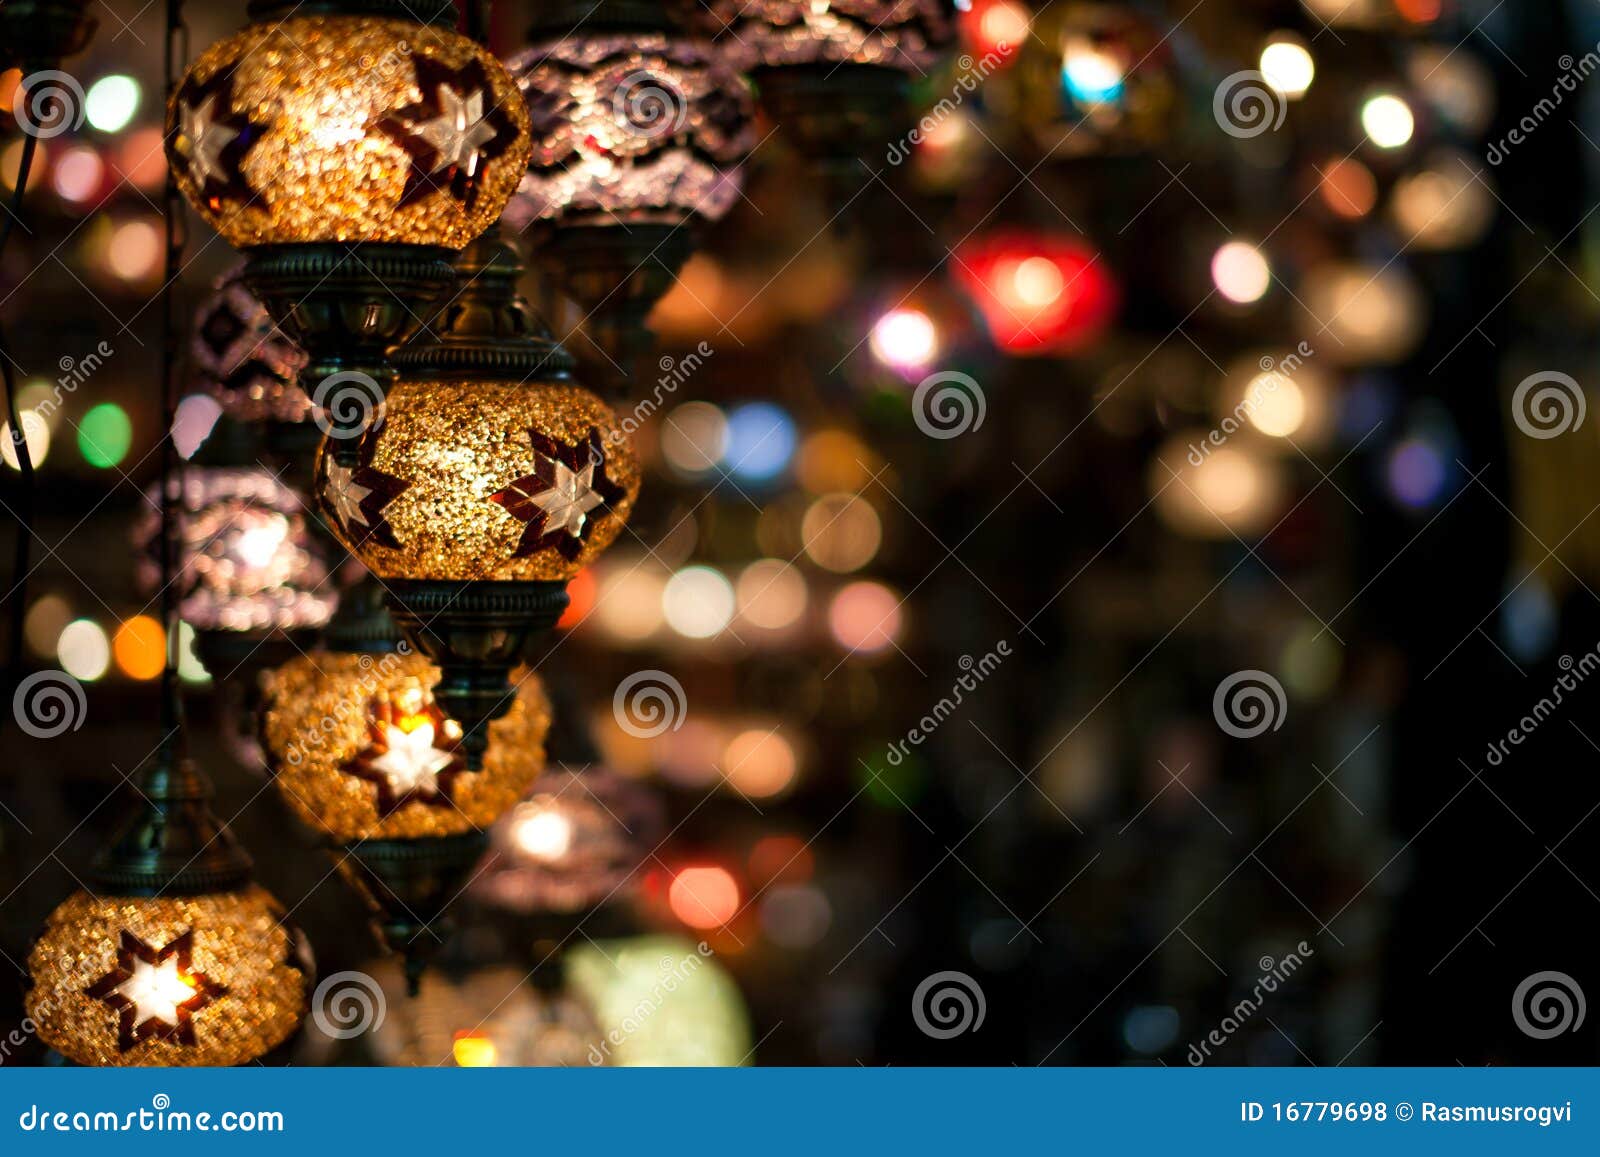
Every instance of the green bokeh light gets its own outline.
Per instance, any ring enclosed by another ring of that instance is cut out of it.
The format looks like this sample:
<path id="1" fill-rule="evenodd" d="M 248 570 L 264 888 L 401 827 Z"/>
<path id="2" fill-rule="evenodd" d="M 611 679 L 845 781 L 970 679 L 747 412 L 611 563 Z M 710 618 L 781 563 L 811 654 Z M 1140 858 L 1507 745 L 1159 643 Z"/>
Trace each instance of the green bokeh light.
<path id="1" fill-rule="evenodd" d="M 111 468 L 121 462 L 127 454 L 132 442 L 132 425 L 125 411 L 114 403 L 101 403 L 90 409 L 84 416 L 78 428 L 78 445 L 86 461 L 98 468 Z"/>

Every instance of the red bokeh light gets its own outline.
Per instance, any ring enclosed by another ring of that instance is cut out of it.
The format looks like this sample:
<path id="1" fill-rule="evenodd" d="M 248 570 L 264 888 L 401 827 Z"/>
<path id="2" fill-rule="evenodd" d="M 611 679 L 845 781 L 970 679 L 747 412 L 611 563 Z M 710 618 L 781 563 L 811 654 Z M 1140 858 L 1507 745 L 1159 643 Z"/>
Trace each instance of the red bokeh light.
<path id="1" fill-rule="evenodd" d="M 1121 295 L 1103 258 L 1076 236 L 1006 232 L 968 240 L 956 253 L 955 278 L 982 314 L 994 344 L 1007 352 L 1023 354 L 1073 353 L 1091 343 L 1114 319 Z"/>

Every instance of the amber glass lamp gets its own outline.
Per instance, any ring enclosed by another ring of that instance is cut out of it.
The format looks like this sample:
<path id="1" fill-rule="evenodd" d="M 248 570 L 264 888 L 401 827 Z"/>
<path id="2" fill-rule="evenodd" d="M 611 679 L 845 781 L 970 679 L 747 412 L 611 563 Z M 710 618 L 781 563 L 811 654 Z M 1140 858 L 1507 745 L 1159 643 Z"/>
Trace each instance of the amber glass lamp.
<path id="1" fill-rule="evenodd" d="M 383 606 L 381 588 L 369 579 L 347 590 L 319 650 L 289 660 L 264 676 L 260 728 L 263 746 L 278 793 L 291 812 L 325 841 L 341 871 L 369 904 L 381 942 L 403 956 L 413 981 L 449 930 L 448 904 L 465 890 L 469 873 L 486 846 L 486 831 L 543 773 L 550 707 L 536 674 L 517 680 L 509 712 L 487 726 L 489 742 L 479 769 L 467 768 L 459 723 L 443 714 L 433 694 L 441 671 L 401 639 Z"/>
<path id="2" fill-rule="evenodd" d="M 508 62 L 529 107 L 534 146 L 529 169 L 507 211 L 508 224 L 519 230 L 533 225 L 536 261 L 587 313 L 587 331 L 624 376 L 634 376 L 651 343 L 645 320 L 693 250 L 698 228 L 721 218 L 738 199 L 743 179 L 741 167 L 755 143 L 754 101 L 745 82 L 702 37 L 679 30 L 668 17 L 669 4 L 631 0 L 562 0 L 542 7 L 527 49 Z"/>
<path id="3" fill-rule="evenodd" d="M 454 30 L 455 6 L 445 0 L 358 0 L 258 3 L 248 6 L 253 24 L 207 49 L 192 66 L 168 106 L 168 158 L 180 188 L 199 213 L 247 257 L 244 279 L 276 319 L 309 354 L 308 381 L 319 384 L 337 372 L 361 373 L 382 387 L 392 378 L 383 351 L 411 334 L 452 281 L 448 258 L 497 219 L 525 169 L 530 146 L 527 113 L 515 84 L 494 56 Z"/>
<path id="4" fill-rule="evenodd" d="M 536 635 L 554 624 L 567 604 L 566 583 L 621 534 L 638 491 L 641 471 L 629 437 L 612 408 L 571 379 L 572 359 L 547 336 L 515 289 L 521 266 L 514 252 L 491 233 L 470 246 L 459 258 L 460 289 L 433 326 L 442 336 L 394 353 L 401 377 L 388 396 L 385 420 L 354 443 L 354 461 L 342 457 L 352 446 L 329 435 L 318 454 L 316 495 L 334 534 L 381 580 L 392 612 L 408 640 L 442 669 L 433 695 L 460 727 L 468 767 L 479 768 L 489 741 L 486 724 L 512 708 L 510 674 Z"/>

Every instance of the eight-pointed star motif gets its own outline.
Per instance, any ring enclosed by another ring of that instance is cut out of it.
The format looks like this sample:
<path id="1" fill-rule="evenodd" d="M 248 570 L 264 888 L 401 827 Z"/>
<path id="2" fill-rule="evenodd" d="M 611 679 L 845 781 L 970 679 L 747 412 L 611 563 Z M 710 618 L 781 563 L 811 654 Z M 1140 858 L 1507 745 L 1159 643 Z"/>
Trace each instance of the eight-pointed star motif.
<path id="1" fill-rule="evenodd" d="M 383 512 L 411 483 L 370 466 L 370 460 L 375 446 L 369 441 L 362 452 L 360 462 L 353 466 L 339 463 L 331 452 L 324 456 L 317 491 L 323 508 L 348 538 L 358 544 L 370 539 L 396 550 L 400 544 Z"/>
<path id="2" fill-rule="evenodd" d="M 534 469 L 488 497 L 526 524 L 513 557 L 521 558 L 552 546 L 569 560 L 577 558 L 598 519 L 611 511 L 627 492 L 606 474 L 606 460 L 598 429 L 591 426 L 587 437 L 575 446 L 564 444 L 531 427 L 529 432 L 534 454 Z"/>
<path id="3" fill-rule="evenodd" d="M 504 154 L 517 138 L 517 128 L 507 111 L 495 101 L 490 81 L 480 61 L 472 60 L 458 70 L 421 54 L 412 57 L 421 101 L 392 111 L 377 119 L 376 129 L 407 152 L 412 163 L 397 208 L 405 207 L 444 187 L 468 209 L 474 204 L 486 163 Z"/>
<path id="4" fill-rule="evenodd" d="M 222 200 L 250 201 L 256 193 L 246 182 L 240 168 L 246 153 L 260 138 L 268 124 L 251 120 L 248 111 L 236 112 L 233 107 L 236 64 L 218 71 L 203 83 L 188 78 L 176 94 L 177 128 L 166 143 L 169 160 L 179 171 L 186 171 L 200 195 L 215 212 L 220 209 Z"/>
<path id="5" fill-rule="evenodd" d="M 369 745 L 356 755 L 343 770 L 377 785 L 376 808 L 381 819 L 413 800 L 437 806 L 452 806 L 450 794 L 454 777 L 466 767 L 458 752 L 459 727 L 446 718 L 435 702 L 418 692 L 413 702 L 398 703 L 386 696 L 374 700 L 369 708 Z"/>
<path id="6" fill-rule="evenodd" d="M 121 932 L 115 965 L 105 975 L 84 990 L 87 996 L 104 1002 L 119 1012 L 119 1051 L 127 1051 L 146 1038 L 173 1040 L 182 1045 L 196 1044 L 192 1015 L 229 991 L 192 967 L 194 932 L 191 928 L 158 950 L 126 929 Z"/>

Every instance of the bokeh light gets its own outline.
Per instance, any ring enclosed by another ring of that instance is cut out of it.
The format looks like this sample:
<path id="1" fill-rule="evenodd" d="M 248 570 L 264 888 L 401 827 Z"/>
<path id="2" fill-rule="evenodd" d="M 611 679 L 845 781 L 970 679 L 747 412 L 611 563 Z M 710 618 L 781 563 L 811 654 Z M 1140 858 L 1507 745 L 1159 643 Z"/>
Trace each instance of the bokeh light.
<path id="1" fill-rule="evenodd" d="M 740 893 L 737 883 L 729 872 L 718 866 L 692 866 L 679 870 L 671 882 L 668 893 L 669 904 L 674 915 L 685 924 L 700 930 L 709 930 L 725 924 L 737 914 L 740 902 Z"/>
<path id="2" fill-rule="evenodd" d="M 795 567 L 781 560 L 768 558 L 758 560 L 748 565 L 739 575 L 735 590 L 738 610 L 741 620 L 761 629 L 779 631 L 794 625 L 804 613 L 808 602 L 808 589 L 804 578 Z"/>
<path id="3" fill-rule="evenodd" d="M 105 133 L 115 133 L 126 127 L 138 110 L 141 94 L 140 85 L 131 77 L 119 74 L 102 77 L 90 87 L 85 97 L 84 114 L 91 127 Z"/>
<path id="4" fill-rule="evenodd" d="M 109 668 L 112 658 L 110 642 L 103 628 L 89 618 L 71 621 L 62 631 L 56 643 L 57 658 L 63 670 L 81 681 L 93 681 L 102 677 Z"/>
<path id="5" fill-rule="evenodd" d="M 1323 203 L 1334 215 L 1351 220 L 1358 219 L 1370 212 L 1376 203 L 1378 191 L 1376 181 L 1370 169 L 1359 161 L 1349 158 L 1332 159 L 1322 170 L 1318 190 Z"/>
<path id="6" fill-rule="evenodd" d="M 146 280 L 154 275 L 162 255 L 162 240 L 156 226 L 148 221 L 140 219 L 125 222 L 117 227 L 112 234 L 105 253 L 106 269 L 125 282 Z"/>
<path id="7" fill-rule="evenodd" d="M 91 201 L 101 188 L 105 174 L 105 166 L 98 152 L 90 146 L 78 146 L 65 151 L 56 162 L 51 171 L 51 184 L 58 195 L 66 201 L 79 204 Z"/>
<path id="8" fill-rule="evenodd" d="M 180 456 L 185 459 L 191 458 L 210 434 L 222 412 L 220 402 L 205 394 L 189 394 L 179 402 L 174 415 L 172 431 L 174 446 Z"/>
<path id="9" fill-rule="evenodd" d="M 831 494 L 820 497 L 809 506 L 803 516 L 801 530 L 804 549 L 808 557 L 821 568 L 837 573 L 847 573 L 860 569 L 876 556 L 882 540 L 881 521 L 875 509 L 866 500 L 851 494 Z"/>
<path id="10" fill-rule="evenodd" d="M 782 473 L 793 456 L 797 440 L 797 433 L 793 421 L 781 407 L 767 402 L 752 402 L 738 406 L 729 413 L 727 421 L 727 439 L 722 459 L 726 469 L 738 479 L 753 482 L 769 481 Z"/>
<path id="11" fill-rule="evenodd" d="M 122 622 L 114 635 L 112 645 L 115 661 L 122 673 L 134 679 L 147 680 L 157 677 L 165 666 L 166 638 L 161 623 L 151 616 L 140 615 Z"/>
<path id="12" fill-rule="evenodd" d="M 1403 99 L 1391 93 L 1380 93 L 1369 98 L 1363 105 L 1361 111 L 1361 124 L 1370 140 L 1381 148 L 1391 150 L 1403 147 L 1411 140 L 1414 130 L 1414 117 L 1410 107 Z"/>
<path id="13" fill-rule="evenodd" d="M 24 433 L 30 461 L 34 468 L 38 468 L 46 459 L 52 441 L 48 422 L 35 409 L 19 410 L 19 420 Z M 16 437 L 8 420 L 0 426 L 0 456 L 11 469 L 20 470 L 20 464 L 16 449 Z"/>
<path id="14" fill-rule="evenodd" d="M 1227 299 L 1238 304 L 1252 304 L 1264 296 L 1271 284 L 1271 270 L 1267 259 L 1255 245 L 1242 241 L 1230 241 L 1217 248 L 1211 262 L 1211 274 L 1217 290 Z"/>
<path id="15" fill-rule="evenodd" d="M 668 580 L 662 593 L 661 606 L 667 622 L 678 633 L 690 638 L 710 638 L 725 629 L 731 621 L 735 610 L 735 594 L 732 586 L 721 572 L 709 566 L 691 566 L 678 571 Z"/>
<path id="16" fill-rule="evenodd" d="M 791 785 L 799 768 L 793 745 L 778 731 L 768 728 L 746 730 L 736 735 L 729 743 L 723 756 L 722 772 L 730 787 L 744 795 L 755 798 L 768 798 L 781 793 Z"/>
<path id="17" fill-rule="evenodd" d="M 599 567 L 598 591 L 591 620 L 596 626 L 619 641 L 636 642 L 646 640 L 662 627 L 665 620 L 662 607 L 666 577 L 651 563 L 628 557 L 613 556 L 601 560 Z"/>
<path id="18" fill-rule="evenodd" d="M 35 655 L 43 657 L 54 657 L 57 651 L 58 640 L 63 630 L 73 617 L 70 603 L 59 594 L 49 593 L 38 598 L 30 606 L 24 619 L 24 636 L 28 647 Z"/>
<path id="19" fill-rule="evenodd" d="M 900 308 L 885 313 L 874 326 L 869 339 L 870 350 L 879 361 L 898 371 L 914 371 L 923 369 L 933 361 L 939 350 L 939 341 L 936 326 L 926 313 L 918 309 Z"/>
<path id="20" fill-rule="evenodd" d="M 838 645 L 853 653 L 871 655 L 894 645 L 901 632 L 903 620 L 900 598 L 885 585 L 871 581 L 862 581 L 849 584 L 838 591 L 830 603 L 828 615 L 830 631 Z"/>
<path id="21" fill-rule="evenodd" d="M 1262 48 L 1259 59 L 1259 70 L 1269 85 L 1287 99 L 1297 99 L 1304 95 L 1311 85 L 1315 75 L 1315 62 L 1304 41 L 1292 33 L 1281 32 L 1273 35 Z"/>
<path id="22" fill-rule="evenodd" d="M 79 424 L 77 435 L 78 447 L 85 460 L 93 466 L 104 469 L 116 466 L 126 457 L 132 442 L 132 425 L 127 413 L 117 403 L 105 402 L 93 406 L 84 416 Z"/>
<path id="23" fill-rule="evenodd" d="M 660 434 L 661 453 L 670 467 L 684 476 L 694 477 L 713 470 L 726 451 L 728 443 L 728 422 L 721 409 L 707 402 L 688 402 L 673 409 L 664 418 Z"/>

